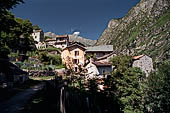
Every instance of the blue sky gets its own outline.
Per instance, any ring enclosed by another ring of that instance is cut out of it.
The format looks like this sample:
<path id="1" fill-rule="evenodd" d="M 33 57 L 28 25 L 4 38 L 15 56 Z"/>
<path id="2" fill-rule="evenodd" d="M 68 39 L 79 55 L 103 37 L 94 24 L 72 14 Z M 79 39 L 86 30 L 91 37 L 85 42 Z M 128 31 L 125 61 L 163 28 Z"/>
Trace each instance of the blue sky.
<path id="1" fill-rule="evenodd" d="M 25 0 L 25 3 L 19 5 L 11 11 L 18 17 L 25 19 L 29 19 L 33 24 L 37 24 L 38 25 L 46 32 L 50 31 L 55 33 L 58 34 L 70 34 L 74 31 L 79 31 L 81 36 L 91 39 L 98 39 L 103 32 L 106 28 L 108 24 L 109 21 L 113 18 L 120 18 L 126 15 L 127 12 L 140 1 L 138 0 Z"/>

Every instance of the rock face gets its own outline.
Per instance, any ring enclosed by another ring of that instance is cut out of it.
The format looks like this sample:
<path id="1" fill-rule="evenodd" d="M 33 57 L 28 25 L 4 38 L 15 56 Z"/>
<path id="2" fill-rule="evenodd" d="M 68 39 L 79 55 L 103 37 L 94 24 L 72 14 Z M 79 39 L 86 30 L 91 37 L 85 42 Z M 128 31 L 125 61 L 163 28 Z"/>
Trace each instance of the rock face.
<path id="1" fill-rule="evenodd" d="M 84 38 L 80 36 L 73 34 L 74 35 L 69 35 L 69 40 L 75 42 L 79 42 L 85 45 L 86 46 L 91 46 L 95 45 L 97 41 L 96 40 L 92 40 L 90 39 Z M 49 36 L 47 37 L 55 38 L 57 35 L 54 33 L 50 32 L 46 32 L 45 34 L 44 32 L 44 36 Z"/>
<path id="2" fill-rule="evenodd" d="M 93 40 L 81 37 L 82 36 L 78 36 L 73 34 L 74 35 L 69 35 L 70 41 L 77 42 L 79 42 L 85 45 L 86 46 L 91 46 L 95 45 L 97 41 L 95 40 Z"/>
<path id="3" fill-rule="evenodd" d="M 108 27 L 103 33 L 97 42 L 97 45 L 109 44 L 113 44 L 114 49 L 119 55 L 119 53 L 135 55 L 133 54 L 145 54 L 150 56 L 155 60 L 153 61 L 158 61 L 168 59 L 170 59 L 170 0 L 141 0 L 138 4 L 129 11 L 126 16 L 120 19 L 112 19 L 109 23 Z"/>
<path id="4" fill-rule="evenodd" d="M 55 38 L 56 36 L 56 34 L 51 32 L 47 32 L 43 34 L 45 35 L 43 36 L 49 36 L 47 37 Z"/>

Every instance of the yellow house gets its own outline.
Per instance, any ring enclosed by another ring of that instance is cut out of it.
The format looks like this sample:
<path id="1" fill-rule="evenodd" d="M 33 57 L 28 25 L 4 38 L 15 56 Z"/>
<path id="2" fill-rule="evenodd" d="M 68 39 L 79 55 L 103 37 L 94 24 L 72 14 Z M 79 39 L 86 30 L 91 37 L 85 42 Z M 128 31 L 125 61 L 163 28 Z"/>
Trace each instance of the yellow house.
<path id="1" fill-rule="evenodd" d="M 72 69 L 76 72 L 80 71 L 79 70 L 79 66 L 80 66 L 82 67 L 85 63 L 85 49 L 86 51 L 85 47 L 77 43 L 74 44 L 69 46 L 63 49 L 62 53 L 61 54 L 63 64 L 66 64 L 66 66 L 68 69 Z"/>

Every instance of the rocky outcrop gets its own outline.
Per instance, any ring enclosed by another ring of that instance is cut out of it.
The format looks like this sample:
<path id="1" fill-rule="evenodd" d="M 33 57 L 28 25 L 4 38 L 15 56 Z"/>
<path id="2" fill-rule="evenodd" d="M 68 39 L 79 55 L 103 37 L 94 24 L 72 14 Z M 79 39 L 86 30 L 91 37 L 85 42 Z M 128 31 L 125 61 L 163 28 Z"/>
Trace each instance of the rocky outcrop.
<path id="1" fill-rule="evenodd" d="M 86 46 L 91 46 L 95 45 L 97 41 L 95 40 L 93 40 L 81 37 L 82 36 L 78 36 L 73 34 L 74 35 L 69 35 L 70 41 L 75 42 L 79 42 L 85 45 Z"/>
<path id="2" fill-rule="evenodd" d="M 55 38 L 56 36 L 56 34 L 51 32 L 46 32 L 45 34 L 44 32 L 44 36 L 51 37 L 51 38 Z"/>
<path id="3" fill-rule="evenodd" d="M 109 44 L 113 44 L 115 52 L 119 54 L 132 54 L 130 55 L 139 54 L 146 54 L 154 58 L 154 61 L 158 61 L 166 59 L 170 59 L 170 0 L 141 0 L 138 4 L 129 11 L 125 17 L 118 19 L 113 19 L 109 22 L 108 27 L 103 33 L 97 42 L 97 45 Z"/>

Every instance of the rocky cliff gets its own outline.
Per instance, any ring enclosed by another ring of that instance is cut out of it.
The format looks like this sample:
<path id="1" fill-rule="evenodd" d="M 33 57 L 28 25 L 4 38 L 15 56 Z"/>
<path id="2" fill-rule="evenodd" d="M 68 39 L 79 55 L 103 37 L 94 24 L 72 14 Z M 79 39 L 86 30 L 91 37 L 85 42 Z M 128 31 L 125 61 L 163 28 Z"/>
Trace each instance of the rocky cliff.
<path id="1" fill-rule="evenodd" d="M 137 55 L 142 54 L 146 54 L 152 57 L 153 57 L 154 61 L 158 61 L 168 59 L 170 59 L 170 0 L 141 0 L 138 4 L 129 11 L 125 17 L 118 19 L 113 19 L 109 22 L 108 27 L 103 33 L 99 39 L 98 40 L 97 45 L 108 44 L 113 44 L 115 52 L 119 54 L 121 53 L 126 54 Z"/>

